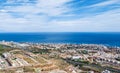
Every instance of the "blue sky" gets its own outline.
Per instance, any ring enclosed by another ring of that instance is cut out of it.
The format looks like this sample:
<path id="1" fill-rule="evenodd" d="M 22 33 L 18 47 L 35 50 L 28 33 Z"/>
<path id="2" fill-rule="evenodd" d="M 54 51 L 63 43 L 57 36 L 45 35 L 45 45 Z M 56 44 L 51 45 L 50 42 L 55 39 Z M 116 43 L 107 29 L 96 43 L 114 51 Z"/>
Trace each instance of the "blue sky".
<path id="1" fill-rule="evenodd" d="M 120 0 L 0 0 L 0 32 L 120 32 Z"/>

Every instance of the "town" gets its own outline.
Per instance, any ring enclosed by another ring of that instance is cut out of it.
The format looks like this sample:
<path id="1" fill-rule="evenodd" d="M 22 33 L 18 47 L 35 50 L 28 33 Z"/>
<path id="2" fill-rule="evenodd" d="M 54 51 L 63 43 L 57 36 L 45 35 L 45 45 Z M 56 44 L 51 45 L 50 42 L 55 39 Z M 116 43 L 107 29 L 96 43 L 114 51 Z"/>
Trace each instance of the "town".
<path id="1" fill-rule="evenodd" d="M 58 44 L 50 43 L 46 44 L 42 43 L 21 43 L 10 41 L 12 42 L 2 41 L 0 43 L 0 73 L 120 73 L 120 47 L 112 47 L 103 45 L 93 44 Z"/>

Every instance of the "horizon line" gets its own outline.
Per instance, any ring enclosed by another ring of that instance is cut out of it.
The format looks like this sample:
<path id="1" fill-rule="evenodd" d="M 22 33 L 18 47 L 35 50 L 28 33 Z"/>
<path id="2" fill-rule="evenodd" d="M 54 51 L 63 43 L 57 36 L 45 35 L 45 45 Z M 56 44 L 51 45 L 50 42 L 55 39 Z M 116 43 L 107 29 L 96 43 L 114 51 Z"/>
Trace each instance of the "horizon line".
<path id="1" fill-rule="evenodd" d="M 100 31 L 96 32 L 92 31 L 94 32 L 63 32 L 59 31 L 61 32 L 0 32 L 1 33 L 120 33 L 120 31 L 116 32 L 108 32 L 104 31 L 106 32 Z"/>

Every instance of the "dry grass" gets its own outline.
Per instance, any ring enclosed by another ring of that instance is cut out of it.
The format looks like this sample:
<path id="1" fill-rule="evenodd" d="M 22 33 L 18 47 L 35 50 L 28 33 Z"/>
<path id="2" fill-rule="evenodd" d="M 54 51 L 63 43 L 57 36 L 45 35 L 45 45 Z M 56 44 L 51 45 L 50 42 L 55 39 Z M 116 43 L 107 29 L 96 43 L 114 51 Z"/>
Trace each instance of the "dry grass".
<path id="1" fill-rule="evenodd" d="M 24 70 L 24 72 L 30 72 L 34 73 L 35 72 L 34 67 L 25 67 Z"/>
<path id="2" fill-rule="evenodd" d="M 0 73 L 15 73 L 15 71 L 13 70 L 0 70 Z"/>
<path id="3" fill-rule="evenodd" d="M 48 62 L 46 61 L 45 60 L 45 59 L 41 57 L 34 57 L 35 60 L 42 64 L 44 64 Z"/>
<path id="4" fill-rule="evenodd" d="M 66 69 L 69 65 L 70 67 L 70 65 L 61 59 L 53 59 L 50 61 L 54 62 L 52 63 L 59 67 L 59 69 L 64 70 L 65 70 L 65 67 Z"/>

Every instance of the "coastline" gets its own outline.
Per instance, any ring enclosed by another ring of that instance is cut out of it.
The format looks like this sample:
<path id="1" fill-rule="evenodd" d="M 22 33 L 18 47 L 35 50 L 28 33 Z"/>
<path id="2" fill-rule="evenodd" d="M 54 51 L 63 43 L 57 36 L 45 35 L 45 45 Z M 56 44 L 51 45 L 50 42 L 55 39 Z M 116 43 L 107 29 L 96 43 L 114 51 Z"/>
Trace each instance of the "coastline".
<path id="1" fill-rule="evenodd" d="M 72 66 L 72 69 L 78 73 L 79 73 L 79 69 L 80 70 L 84 72 L 88 72 L 91 71 L 95 72 L 100 73 L 104 71 L 109 71 L 115 73 L 119 73 L 120 71 L 120 56 L 119 58 L 120 51 L 120 47 L 119 49 L 114 47 L 108 47 L 104 45 L 92 44 L 64 44 L 42 43 L 30 43 L 26 42 L 22 43 L 10 41 L 10 42 L 5 41 L 1 41 L 0 43 L 1 49 L 1 53 L 0 53 L 3 57 L 3 58 L 0 59 L 2 60 L 6 59 L 6 55 L 9 55 L 7 56 L 10 61 L 13 61 L 9 63 L 12 65 L 14 64 L 17 66 L 11 66 L 7 65 L 8 61 L 5 62 L 5 68 L 1 67 L 1 69 L 0 70 L 12 68 L 22 67 L 24 65 L 25 67 L 28 66 L 32 68 L 40 67 L 38 65 L 44 64 L 47 66 L 50 60 L 51 63 L 50 66 L 54 71 L 55 69 L 53 68 L 59 68 L 64 67 L 65 66 L 66 67 L 61 69 L 67 72 L 69 72 L 70 67 L 69 69 L 69 66 Z M 21 63 L 20 65 L 17 63 L 15 62 L 19 62 Z M 55 60 L 58 64 L 59 62 L 59 65 L 55 63 Z M 33 67 L 33 62 L 35 62 L 34 66 Z M 45 69 L 41 71 L 45 71 L 46 68 L 46 66 Z M 11 51 L 6 51 L 6 50 L 10 50 Z M 63 64 L 64 62 L 64 66 L 63 67 Z M 88 71 L 85 70 L 88 69 Z M 16 58 L 13 57 L 15 56 Z M 41 60 L 42 58 L 42 62 Z M 47 69 L 49 69 L 48 67 Z M 67 71 L 66 69 L 67 67 Z M 5 56 L 5 59 L 4 57 Z M 55 67 L 52 67 L 53 66 Z"/>
<path id="2" fill-rule="evenodd" d="M 40 43 L 36 42 L 38 43 L 30 42 L 22 42 L 8 41 L 2 40 L 1 42 L 0 40 L 0 44 L 3 43 L 16 44 L 21 44 L 34 45 L 80 45 L 93 46 L 103 46 L 109 48 L 111 48 L 120 49 L 120 46 L 114 46 L 106 44 L 94 44 L 90 43 L 92 44 L 88 43 Z"/>
<path id="3" fill-rule="evenodd" d="M 22 43 L 22 42 L 37 43 L 52 43 L 57 44 L 55 43 L 60 44 L 58 43 L 63 44 L 61 43 L 65 44 L 69 44 L 67 43 L 72 44 L 96 44 L 109 46 L 114 47 L 120 47 L 120 33 L 118 32 L 58 32 L 60 33 L 54 32 L 45 32 L 47 33 L 42 32 L 38 33 L 40 32 L 32 33 L 33 32 L 29 33 L 24 33 L 20 32 L 22 33 L 0 33 L 0 41 L 4 40 L 7 41 L 12 41 Z"/>

